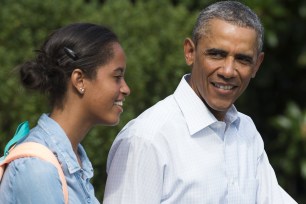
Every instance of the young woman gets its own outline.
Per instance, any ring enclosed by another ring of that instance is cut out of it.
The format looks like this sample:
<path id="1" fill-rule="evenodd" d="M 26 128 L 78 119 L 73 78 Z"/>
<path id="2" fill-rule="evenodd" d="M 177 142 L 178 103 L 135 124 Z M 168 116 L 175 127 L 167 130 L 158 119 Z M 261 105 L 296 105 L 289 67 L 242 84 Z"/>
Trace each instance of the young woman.
<path id="1" fill-rule="evenodd" d="M 50 35 L 39 50 L 35 59 L 27 62 L 20 66 L 20 75 L 22 84 L 29 89 L 39 91 L 48 95 L 52 107 L 51 112 L 42 114 L 37 124 L 23 142 L 35 142 L 45 145 L 55 154 L 62 167 L 68 186 L 69 204 L 99 203 L 95 196 L 90 180 L 93 176 L 93 168 L 80 142 L 94 125 L 100 124 L 107 125 L 116 125 L 119 121 L 120 115 L 123 111 L 123 100 L 129 95 L 130 90 L 124 79 L 124 75 L 126 68 L 126 61 L 124 52 L 115 34 L 105 27 L 87 23 L 77 23 L 61 28 Z M 51 164 L 36 157 L 13 160 L 7 167 L 0 186 L 0 203 L 13 204 L 43 203 L 54 204 L 64 203 L 63 192 L 57 169 Z"/>

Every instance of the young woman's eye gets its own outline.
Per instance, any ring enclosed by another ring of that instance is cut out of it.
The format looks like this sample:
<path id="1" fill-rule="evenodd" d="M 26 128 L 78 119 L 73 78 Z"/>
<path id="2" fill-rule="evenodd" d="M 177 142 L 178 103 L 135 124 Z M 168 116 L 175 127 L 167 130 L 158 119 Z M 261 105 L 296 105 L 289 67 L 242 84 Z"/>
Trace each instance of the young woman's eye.
<path id="1" fill-rule="evenodd" d="M 115 76 L 114 76 L 116 80 L 116 81 L 120 81 L 123 77 L 123 75 L 117 75 Z"/>

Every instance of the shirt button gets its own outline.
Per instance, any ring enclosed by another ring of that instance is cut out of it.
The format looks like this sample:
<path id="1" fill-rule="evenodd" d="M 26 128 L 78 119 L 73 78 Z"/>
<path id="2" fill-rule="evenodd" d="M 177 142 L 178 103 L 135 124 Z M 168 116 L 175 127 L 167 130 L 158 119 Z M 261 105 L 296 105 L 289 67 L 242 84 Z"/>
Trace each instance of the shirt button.
<path id="1" fill-rule="evenodd" d="M 233 186 L 237 184 L 234 178 L 233 178 L 231 179 L 230 180 L 230 185 L 232 185 Z"/>

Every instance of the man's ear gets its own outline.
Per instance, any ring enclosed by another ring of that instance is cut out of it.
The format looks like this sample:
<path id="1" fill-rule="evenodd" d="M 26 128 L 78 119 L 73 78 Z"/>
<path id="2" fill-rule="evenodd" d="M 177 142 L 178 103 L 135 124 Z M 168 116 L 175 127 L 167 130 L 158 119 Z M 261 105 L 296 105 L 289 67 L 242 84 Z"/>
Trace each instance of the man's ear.
<path id="1" fill-rule="evenodd" d="M 184 42 L 184 53 L 186 64 L 189 66 L 191 66 L 194 62 L 195 46 L 193 42 L 190 38 L 186 38 Z"/>
<path id="2" fill-rule="evenodd" d="M 253 71 L 252 76 L 252 78 L 255 78 L 256 74 L 260 67 L 264 59 L 264 52 L 262 52 L 258 55 L 257 59 L 256 64 Z"/>
<path id="3" fill-rule="evenodd" d="M 85 89 L 84 80 L 85 76 L 83 71 L 80 69 L 74 69 L 71 75 L 71 81 L 72 85 L 78 93 L 83 94 L 85 93 Z"/>

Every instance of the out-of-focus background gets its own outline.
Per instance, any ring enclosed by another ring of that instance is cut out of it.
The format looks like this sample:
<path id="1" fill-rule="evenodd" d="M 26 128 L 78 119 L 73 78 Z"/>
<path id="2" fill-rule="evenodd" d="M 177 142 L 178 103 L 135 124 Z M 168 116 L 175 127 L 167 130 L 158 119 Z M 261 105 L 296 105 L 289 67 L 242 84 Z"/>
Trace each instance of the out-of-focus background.
<path id="1" fill-rule="evenodd" d="M 204 0 L 88 0 L 0 0 L 0 149 L 3 150 L 5 145 L 14 133 L 18 124 L 27 119 L 33 127 L 41 113 L 51 111 L 45 97 L 33 93 L 27 92 L 21 87 L 14 69 L 17 65 L 33 57 L 35 49 L 38 49 L 45 38 L 50 32 L 64 25 L 75 22 L 90 22 L 107 25 L 113 29 L 118 35 L 127 55 L 127 68 L 126 79 L 132 91 L 126 101 L 120 124 L 115 127 L 95 127 L 85 139 L 83 143 L 95 169 L 95 175 L 93 181 L 97 196 L 102 203 L 106 175 L 106 162 L 108 151 L 115 136 L 127 122 L 158 101 L 174 91 L 183 74 L 190 71 L 185 63 L 183 53 L 183 40 L 190 35 L 197 16 L 200 10 L 214 1 Z M 306 2 L 302 0 L 252 0 L 243 2 L 253 9 L 260 16 L 265 27 L 265 39 L 264 43 L 265 59 L 255 79 L 252 80 L 247 90 L 236 103 L 238 109 L 252 117 L 265 142 L 265 148 L 268 154 L 270 161 L 276 172 L 280 185 L 300 203 L 306 203 L 306 37 Z"/>

